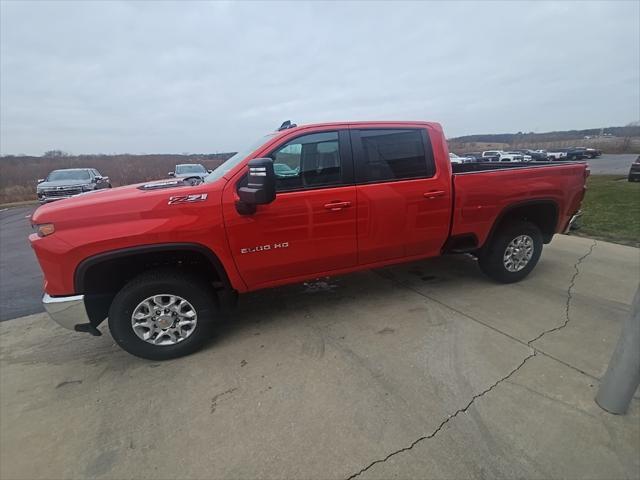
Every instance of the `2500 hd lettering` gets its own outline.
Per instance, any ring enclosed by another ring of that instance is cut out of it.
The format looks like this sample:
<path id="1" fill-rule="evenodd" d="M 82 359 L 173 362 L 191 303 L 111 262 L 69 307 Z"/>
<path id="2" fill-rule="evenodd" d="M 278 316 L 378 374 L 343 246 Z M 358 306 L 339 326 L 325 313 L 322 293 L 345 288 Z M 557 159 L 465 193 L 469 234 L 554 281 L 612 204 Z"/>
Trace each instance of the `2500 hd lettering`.
<path id="1" fill-rule="evenodd" d="M 427 122 L 355 122 L 296 126 L 286 122 L 282 127 L 239 152 L 205 177 L 168 180 L 101 191 L 42 206 L 31 217 L 36 232 L 29 237 L 45 277 L 43 304 L 52 318 L 65 328 L 99 335 L 98 325 L 106 319 L 115 342 L 131 354 L 150 359 L 166 359 L 191 353 L 205 343 L 221 307 L 236 300 L 237 294 L 301 281 L 453 253 L 469 253 L 477 257 L 480 269 L 495 281 L 509 283 L 526 278 L 539 260 L 543 247 L 556 233 L 566 231 L 579 211 L 588 172 L 585 164 L 467 163 L 452 166 L 441 125 Z"/>

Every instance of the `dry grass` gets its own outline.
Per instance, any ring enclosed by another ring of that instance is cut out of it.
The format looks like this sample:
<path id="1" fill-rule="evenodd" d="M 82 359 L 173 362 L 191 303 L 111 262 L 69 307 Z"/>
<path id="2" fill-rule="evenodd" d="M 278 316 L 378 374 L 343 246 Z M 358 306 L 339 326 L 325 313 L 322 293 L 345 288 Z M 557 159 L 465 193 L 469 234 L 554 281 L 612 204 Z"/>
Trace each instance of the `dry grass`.
<path id="1" fill-rule="evenodd" d="M 84 167 L 95 168 L 103 175 L 108 176 L 113 186 L 117 186 L 159 179 L 167 178 L 167 173 L 174 170 L 176 163 L 200 163 L 209 168 L 215 168 L 232 154 L 192 155 L 124 155 L 89 155 L 54 157 L 6 156 L 0 158 L 0 203 L 5 203 L 32 200 L 36 198 L 36 191 L 37 179 L 46 177 L 50 171 L 63 168 L 80 168 Z"/>

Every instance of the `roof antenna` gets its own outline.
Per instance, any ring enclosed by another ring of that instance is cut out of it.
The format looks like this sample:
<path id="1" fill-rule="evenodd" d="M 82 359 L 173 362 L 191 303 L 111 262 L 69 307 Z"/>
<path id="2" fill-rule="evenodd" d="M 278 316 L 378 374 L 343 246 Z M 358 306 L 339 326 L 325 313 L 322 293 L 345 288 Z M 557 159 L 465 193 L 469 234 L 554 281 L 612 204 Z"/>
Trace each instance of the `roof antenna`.
<path id="1" fill-rule="evenodd" d="M 297 127 L 297 125 L 290 122 L 292 121 L 288 120 L 286 121 L 284 121 L 278 129 L 278 131 L 280 131 L 292 128 Z"/>

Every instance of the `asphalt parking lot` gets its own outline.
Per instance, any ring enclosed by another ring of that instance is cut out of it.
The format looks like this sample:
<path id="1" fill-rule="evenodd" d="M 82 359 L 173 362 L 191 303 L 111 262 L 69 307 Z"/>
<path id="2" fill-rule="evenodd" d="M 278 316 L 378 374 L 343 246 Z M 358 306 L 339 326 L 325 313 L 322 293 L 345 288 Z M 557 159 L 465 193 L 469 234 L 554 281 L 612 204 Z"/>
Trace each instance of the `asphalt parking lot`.
<path id="1" fill-rule="evenodd" d="M 593 400 L 637 286 L 640 263 L 639 249 L 560 235 L 544 251 L 539 265 L 524 282 L 501 286 L 486 279 L 469 256 L 452 256 L 245 295 L 236 313 L 221 321 L 209 345 L 196 355 L 163 363 L 140 360 L 118 350 L 103 324 L 100 338 L 63 330 L 41 313 L 0 323 L 0 478 L 449 478 L 640 478 L 640 399 L 634 399 L 627 416 L 614 416 L 602 411 Z"/>
<path id="2" fill-rule="evenodd" d="M 29 218 L 37 206 L 31 205 L 17 208 L 0 209 L 0 320 L 1 321 L 43 311 L 40 301 L 42 294 L 42 274 L 33 252 L 29 245 L 27 238 L 32 231 Z"/>
<path id="3" fill-rule="evenodd" d="M 595 175 L 616 175 L 627 176 L 631 165 L 638 156 L 637 154 L 604 154 L 597 158 L 587 160 L 591 173 Z"/>

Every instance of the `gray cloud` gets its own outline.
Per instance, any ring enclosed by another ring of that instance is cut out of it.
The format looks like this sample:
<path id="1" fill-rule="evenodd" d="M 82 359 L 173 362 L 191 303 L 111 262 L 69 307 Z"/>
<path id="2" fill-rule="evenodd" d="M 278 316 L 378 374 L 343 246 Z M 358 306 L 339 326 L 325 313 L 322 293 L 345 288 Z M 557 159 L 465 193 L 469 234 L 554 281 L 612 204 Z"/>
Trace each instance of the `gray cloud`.
<path id="1" fill-rule="evenodd" d="M 404 3 L 242 2 L 5 2 L 1 2 L 0 102 L 0 153 L 40 154 L 52 147 L 76 153 L 209 152 L 235 150 L 289 119 L 301 123 L 341 120 L 384 119 L 422 119 L 440 121 L 448 135 L 582 128 L 625 124 L 640 118 L 640 7 L 638 2 L 418 2 Z"/>

